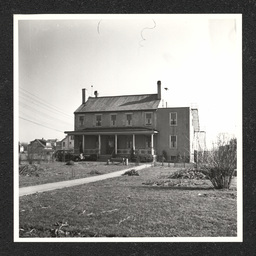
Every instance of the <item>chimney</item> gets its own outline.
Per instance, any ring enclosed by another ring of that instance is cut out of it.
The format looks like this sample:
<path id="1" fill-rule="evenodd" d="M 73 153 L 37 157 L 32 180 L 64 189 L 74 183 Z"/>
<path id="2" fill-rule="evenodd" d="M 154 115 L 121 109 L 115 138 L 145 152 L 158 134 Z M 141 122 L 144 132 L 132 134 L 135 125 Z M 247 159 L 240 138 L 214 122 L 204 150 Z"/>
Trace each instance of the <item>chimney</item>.
<path id="1" fill-rule="evenodd" d="M 94 91 L 95 98 L 99 97 L 98 96 L 98 91 Z"/>
<path id="2" fill-rule="evenodd" d="M 161 100 L 161 81 L 157 81 L 157 99 Z"/>
<path id="3" fill-rule="evenodd" d="M 84 104 L 86 100 L 86 90 L 84 87 L 82 90 L 82 104 Z"/>

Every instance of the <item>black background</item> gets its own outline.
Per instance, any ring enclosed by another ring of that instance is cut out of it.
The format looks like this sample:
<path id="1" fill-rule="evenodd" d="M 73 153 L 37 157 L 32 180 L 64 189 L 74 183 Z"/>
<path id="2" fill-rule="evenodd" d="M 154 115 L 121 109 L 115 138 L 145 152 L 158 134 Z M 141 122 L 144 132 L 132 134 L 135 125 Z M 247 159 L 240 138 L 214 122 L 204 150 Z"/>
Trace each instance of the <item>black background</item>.
<path id="1" fill-rule="evenodd" d="M 256 113 L 255 109 L 256 93 L 256 58 L 254 49 L 256 48 L 255 32 L 256 20 L 256 0 L 232 1 L 215 0 L 211 1 L 186 1 L 182 0 L 166 1 L 156 1 L 148 0 L 136 1 L 112 0 L 108 1 L 100 0 L 78 1 L 68 0 L 42 1 L 37 0 L 31 1 L 1 1 L 0 3 L 1 18 L 0 23 L 0 40 L 1 44 L 0 67 L 0 161 L 1 199 L 1 231 L 0 236 L 1 242 L 0 255 L 129 255 L 236 255 L 256 255 L 256 226 L 255 222 L 256 210 L 255 200 L 256 196 L 256 169 L 255 160 L 256 156 L 255 141 L 255 119 Z M 202 13 L 241 13 L 243 21 L 243 192 L 243 243 L 20 243 L 13 243 L 13 14 L 78 14 L 80 13 L 87 14 L 105 13 L 134 14 L 150 14 L 193 13 L 197 14 Z"/>

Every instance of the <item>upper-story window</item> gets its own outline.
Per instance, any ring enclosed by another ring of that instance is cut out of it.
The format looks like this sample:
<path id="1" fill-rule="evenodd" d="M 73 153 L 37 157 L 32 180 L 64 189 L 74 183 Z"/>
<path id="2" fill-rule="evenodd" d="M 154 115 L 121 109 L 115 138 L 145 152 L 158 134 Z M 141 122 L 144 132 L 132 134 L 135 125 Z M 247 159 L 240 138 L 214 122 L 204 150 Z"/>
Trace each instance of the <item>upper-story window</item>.
<path id="1" fill-rule="evenodd" d="M 96 120 L 96 126 L 101 126 L 102 124 L 102 115 L 97 115 L 95 116 Z"/>
<path id="2" fill-rule="evenodd" d="M 115 114 L 111 114 L 110 118 L 111 122 L 112 127 L 113 126 L 116 126 L 116 119 L 117 115 Z"/>
<path id="3" fill-rule="evenodd" d="M 65 142 L 63 142 L 63 147 L 65 147 Z"/>
<path id="4" fill-rule="evenodd" d="M 175 135 L 170 135 L 169 142 L 169 147 L 172 148 L 177 148 L 177 136 Z"/>
<path id="5" fill-rule="evenodd" d="M 177 112 L 171 112 L 170 115 L 170 125 L 172 126 L 176 126 L 177 124 Z"/>
<path id="6" fill-rule="evenodd" d="M 74 140 L 74 135 L 71 135 L 71 140 Z"/>
<path id="7" fill-rule="evenodd" d="M 126 124 L 127 126 L 131 126 L 132 124 L 132 114 L 131 113 L 127 113 L 126 116 Z"/>
<path id="8" fill-rule="evenodd" d="M 83 126 L 84 124 L 84 117 L 83 116 L 79 116 L 79 126 Z"/>
<path id="9" fill-rule="evenodd" d="M 145 113 L 145 124 L 148 126 L 152 125 L 152 113 Z"/>

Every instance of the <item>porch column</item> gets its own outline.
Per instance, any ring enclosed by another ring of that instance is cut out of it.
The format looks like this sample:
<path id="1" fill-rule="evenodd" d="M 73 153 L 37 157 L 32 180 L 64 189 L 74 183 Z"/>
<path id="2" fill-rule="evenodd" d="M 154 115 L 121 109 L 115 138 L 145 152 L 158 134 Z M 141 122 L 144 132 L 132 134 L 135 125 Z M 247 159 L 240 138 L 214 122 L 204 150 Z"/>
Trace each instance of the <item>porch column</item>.
<path id="1" fill-rule="evenodd" d="M 67 137 L 67 148 L 69 151 L 69 134 Z"/>
<path id="2" fill-rule="evenodd" d="M 154 142 L 153 144 L 154 139 L 153 135 L 155 134 L 151 134 L 151 154 L 154 155 Z"/>
<path id="3" fill-rule="evenodd" d="M 115 134 L 115 154 L 117 154 L 117 134 Z"/>
<path id="4" fill-rule="evenodd" d="M 85 135 L 83 135 L 82 148 L 84 154 L 85 146 Z"/>
<path id="5" fill-rule="evenodd" d="M 135 152 L 135 134 L 133 134 L 133 149 Z"/>
<path id="6" fill-rule="evenodd" d="M 98 147 L 99 152 L 99 156 L 101 153 L 101 136 L 99 133 L 98 138 L 98 145 L 99 149 Z"/>

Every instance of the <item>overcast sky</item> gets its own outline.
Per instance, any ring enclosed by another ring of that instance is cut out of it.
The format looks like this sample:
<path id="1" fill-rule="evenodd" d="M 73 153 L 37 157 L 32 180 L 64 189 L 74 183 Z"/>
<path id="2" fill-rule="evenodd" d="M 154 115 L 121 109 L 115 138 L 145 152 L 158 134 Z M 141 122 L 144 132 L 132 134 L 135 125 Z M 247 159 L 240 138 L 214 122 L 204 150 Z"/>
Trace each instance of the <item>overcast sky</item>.
<path id="1" fill-rule="evenodd" d="M 56 15 L 46 19 L 41 16 L 27 16 L 18 21 L 18 54 L 19 128 L 19 141 L 28 142 L 37 138 L 51 139 L 56 138 L 60 140 L 65 136 L 64 131 L 74 129 L 73 112 L 80 106 L 82 99 L 81 92 L 83 87 L 87 89 L 87 96 L 91 96 L 92 91 L 97 90 L 100 96 L 132 94 L 148 94 L 157 92 L 157 81 L 162 80 L 162 87 L 168 87 L 167 91 L 163 90 L 162 94 L 169 107 L 188 107 L 192 104 L 198 107 L 201 130 L 205 130 L 208 146 L 215 139 L 218 133 L 226 133 L 237 135 L 237 129 L 241 129 L 242 66 L 241 59 L 241 15 L 95 15 L 79 15 L 62 17 Z"/>

